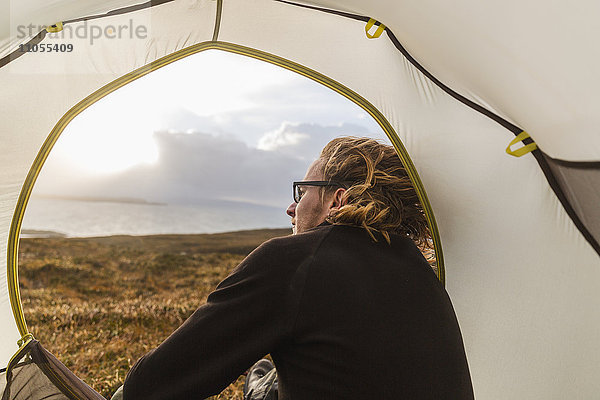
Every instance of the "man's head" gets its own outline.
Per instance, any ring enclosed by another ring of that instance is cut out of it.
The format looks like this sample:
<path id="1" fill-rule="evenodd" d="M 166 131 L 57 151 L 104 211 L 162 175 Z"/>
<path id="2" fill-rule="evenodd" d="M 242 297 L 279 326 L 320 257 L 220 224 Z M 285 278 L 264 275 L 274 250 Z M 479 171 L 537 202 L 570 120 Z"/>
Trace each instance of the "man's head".
<path id="1" fill-rule="evenodd" d="M 326 186 L 319 186 L 317 185 L 329 183 L 323 179 L 322 170 L 322 160 L 319 158 L 310 165 L 303 180 L 304 184 L 295 185 L 295 199 L 285 212 L 292 217 L 293 233 L 301 233 L 307 230 L 315 227 L 323 223 L 333 210 L 339 209 L 345 202 L 343 196 L 345 189 L 338 186 L 328 186 L 334 190 L 328 190 L 326 195 L 322 189 Z"/>
<path id="2" fill-rule="evenodd" d="M 332 140 L 324 147 L 319 158 L 310 166 L 304 180 L 309 181 L 321 181 L 324 186 L 298 185 L 301 196 L 299 203 L 293 202 L 286 211 L 292 218 L 295 233 L 300 233 L 315 227 L 325 221 L 335 224 L 351 225 L 364 227 L 371 235 L 373 231 L 379 231 L 389 240 L 388 232 L 411 236 L 418 243 L 425 244 L 429 236 L 428 226 L 416 192 L 394 148 L 368 138 L 343 137 Z"/>

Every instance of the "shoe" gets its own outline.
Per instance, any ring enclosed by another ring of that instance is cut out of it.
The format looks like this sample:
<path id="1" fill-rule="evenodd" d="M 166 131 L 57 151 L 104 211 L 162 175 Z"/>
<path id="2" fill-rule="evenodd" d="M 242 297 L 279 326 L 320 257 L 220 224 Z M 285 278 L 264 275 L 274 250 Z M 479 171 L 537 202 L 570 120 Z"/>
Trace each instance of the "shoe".
<path id="1" fill-rule="evenodd" d="M 266 399 L 277 399 L 277 377 L 275 368 L 272 362 L 266 359 L 261 359 L 251 367 L 246 378 L 243 390 L 245 400 Z"/>

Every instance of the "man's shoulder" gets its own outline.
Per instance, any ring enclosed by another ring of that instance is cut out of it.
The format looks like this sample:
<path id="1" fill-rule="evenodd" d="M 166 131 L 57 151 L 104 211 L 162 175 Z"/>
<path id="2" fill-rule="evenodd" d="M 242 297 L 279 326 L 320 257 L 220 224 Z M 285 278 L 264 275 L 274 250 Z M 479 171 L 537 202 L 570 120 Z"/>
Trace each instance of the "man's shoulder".
<path id="1" fill-rule="evenodd" d="M 267 254 L 274 252 L 287 252 L 310 251 L 316 249 L 325 237 L 326 237 L 332 232 L 333 225 L 321 225 L 319 226 L 299 234 L 273 238 L 266 241 L 258 247 L 255 251 Z"/>
<path id="2" fill-rule="evenodd" d="M 287 277 L 293 276 L 301 265 L 305 265 L 306 261 L 311 259 L 328 233 L 329 229 L 327 227 L 319 228 L 300 234 L 273 238 L 264 242 L 248 255 L 238 266 L 233 273 L 234 275 L 243 274 L 239 276 L 267 276 L 273 279 L 277 279 L 276 277 L 283 279 Z"/>
<path id="3" fill-rule="evenodd" d="M 362 227 L 347 225 L 322 224 L 305 232 L 294 235 L 273 238 L 265 242 L 255 249 L 248 257 L 253 261 L 257 260 L 264 262 L 282 261 L 289 262 L 301 261 L 314 255 L 334 254 L 338 258 L 346 254 L 350 258 L 357 252 L 367 253 L 376 252 L 384 254 L 402 252 L 405 256 L 410 253 L 421 254 L 411 240 L 397 235 L 390 235 L 391 243 L 390 245 L 381 234 L 375 232 L 376 241 L 372 238 L 368 231 Z"/>

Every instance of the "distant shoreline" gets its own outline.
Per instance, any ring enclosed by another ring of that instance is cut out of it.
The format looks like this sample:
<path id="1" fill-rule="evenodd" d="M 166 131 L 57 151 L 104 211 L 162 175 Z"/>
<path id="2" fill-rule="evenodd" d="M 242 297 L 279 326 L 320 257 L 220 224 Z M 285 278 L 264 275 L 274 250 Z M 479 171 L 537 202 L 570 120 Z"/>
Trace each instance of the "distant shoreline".
<path id="1" fill-rule="evenodd" d="M 55 200 L 77 201 L 88 202 L 100 202 L 117 203 L 134 204 L 157 205 L 167 205 L 167 203 L 146 201 L 148 200 L 139 198 L 117 197 L 104 197 L 82 196 L 66 196 L 46 194 L 36 194 L 32 196 L 35 198 Z"/>
<path id="2" fill-rule="evenodd" d="M 135 238 L 164 237 L 171 237 L 169 238 L 182 237 L 211 236 L 219 236 L 237 234 L 252 234 L 260 232 L 279 232 L 282 234 L 291 234 L 292 232 L 291 228 L 283 227 L 281 228 L 268 228 L 246 229 L 229 231 L 206 233 L 162 233 L 135 235 L 129 234 L 114 234 L 94 236 L 68 236 L 67 234 L 50 230 L 22 229 L 20 237 L 23 239 L 43 239 L 47 238 L 52 239 L 95 239 L 104 238 L 127 237 Z"/>
<path id="3" fill-rule="evenodd" d="M 58 232 L 46 230 L 24 229 L 22 229 L 20 237 L 23 238 L 66 238 L 67 236 L 66 234 Z"/>
<path id="4" fill-rule="evenodd" d="M 131 367 L 127 359 L 136 360 L 152 348 L 156 347 L 200 306 L 205 303 L 207 297 L 240 263 L 249 253 L 269 239 L 291 234 L 290 228 L 280 230 L 270 229 L 224 233 L 189 235 L 118 236 L 91 238 L 54 238 L 21 240 L 18 252 L 19 286 L 28 327 L 48 350 L 62 357 L 67 367 L 109 400 Z M 228 399 L 242 399 L 243 376 L 236 385 L 229 387 L 223 396 Z"/>

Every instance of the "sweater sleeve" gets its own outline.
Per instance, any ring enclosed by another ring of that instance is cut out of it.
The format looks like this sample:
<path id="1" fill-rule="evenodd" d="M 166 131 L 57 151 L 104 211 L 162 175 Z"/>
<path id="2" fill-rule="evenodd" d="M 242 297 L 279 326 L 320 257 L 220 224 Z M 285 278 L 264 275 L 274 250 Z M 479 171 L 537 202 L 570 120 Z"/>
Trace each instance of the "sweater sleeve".
<path id="1" fill-rule="evenodd" d="M 294 289 L 293 277 L 295 270 L 288 257 L 284 257 L 280 249 L 271 240 L 253 251 L 209 296 L 206 304 L 197 309 L 184 323 L 159 346 L 141 358 L 129 372 L 124 384 L 124 400 L 181 399 L 200 399 L 219 393 L 261 357 L 277 348 L 285 339 L 293 306 L 298 301 L 293 299 Z"/>

